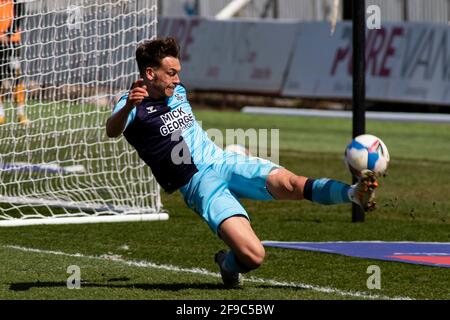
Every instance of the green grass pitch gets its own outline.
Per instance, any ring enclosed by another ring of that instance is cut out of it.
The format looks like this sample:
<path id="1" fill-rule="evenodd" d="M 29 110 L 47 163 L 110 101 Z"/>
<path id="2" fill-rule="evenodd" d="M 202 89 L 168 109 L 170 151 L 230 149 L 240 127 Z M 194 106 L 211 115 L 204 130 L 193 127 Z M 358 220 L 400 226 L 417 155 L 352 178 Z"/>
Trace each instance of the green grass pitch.
<path id="1" fill-rule="evenodd" d="M 0 229 L 0 299 L 287 299 L 380 299 L 401 298 L 424 299 L 450 299 L 450 269 L 355 258 L 319 253 L 267 248 L 266 260 L 262 267 L 247 275 L 244 289 L 223 290 L 212 255 L 225 245 L 212 234 L 207 225 L 185 206 L 179 192 L 172 195 L 162 194 L 163 205 L 170 214 L 170 220 L 162 222 L 20 227 Z M 387 145 L 391 154 L 390 174 L 381 180 L 377 196 L 378 209 L 367 215 L 365 223 L 351 223 L 351 211 L 348 205 L 322 206 L 306 202 L 262 202 L 242 200 L 250 215 L 254 228 L 261 240 L 300 241 L 351 241 L 362 240 L 450 242 L 450 126 L 446 124 L 431 124 L 367 121 L 367 132 L 379 136 Z M 312 177 L 328 177 L 350 182 L 350 177 L 343 164 L 343 151 L 351 136 L 351 120 L 249 115 L 235 112 L 202 111 L 195 113 L 205 128 L 276 128 L 280 129 L 280 163 L 296 173 Z M 381 290 L 367 289 L 367 269 L 372 264 L 381 268 Z M 72 265 L 80 266 L 82 288 L 70 290 L 66 284 L 69 274 L 66 269 Z"/>

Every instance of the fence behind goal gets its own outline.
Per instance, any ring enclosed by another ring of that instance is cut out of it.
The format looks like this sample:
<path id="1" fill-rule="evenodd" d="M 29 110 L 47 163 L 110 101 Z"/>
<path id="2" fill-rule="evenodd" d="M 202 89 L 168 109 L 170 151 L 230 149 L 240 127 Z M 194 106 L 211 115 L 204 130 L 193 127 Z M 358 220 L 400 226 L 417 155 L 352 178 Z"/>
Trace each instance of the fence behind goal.
<path id="1" fill-rule="evenodd" d="M 38 1 L 27 1 L 16 19 L 20 22 L 21 42 L 15 49 L 11 43 L 1 47 L 1 53 L 6 56 L 8 49 L 13 51 L 11 60 L 1 62 L 2 71 L 9 66 L 13 72 L 7 74 L 3 73 L 1 95 L 5 111 L 6 122 L 0 126 L 0 226 L 39 224 L 80 223 L 168 219 L 167 214 L 163 212 L 159 194 L 159 187 L 150 171 L 123 138 L 107 139 L 105 132 L 105 123 L 119 94 L 125 92 L 138 75 L 134 58 L 137 43 L 156 37 L 157 11 L 156 0 L 122 0 L 116 1 L 74 0 L 64 7 L 58 6 L 40 5 Z M 16 104 L 19 84 L 23 83 L 26 101 L 25 110 L 29 121 L 26 125 L 18 124 Z"/>

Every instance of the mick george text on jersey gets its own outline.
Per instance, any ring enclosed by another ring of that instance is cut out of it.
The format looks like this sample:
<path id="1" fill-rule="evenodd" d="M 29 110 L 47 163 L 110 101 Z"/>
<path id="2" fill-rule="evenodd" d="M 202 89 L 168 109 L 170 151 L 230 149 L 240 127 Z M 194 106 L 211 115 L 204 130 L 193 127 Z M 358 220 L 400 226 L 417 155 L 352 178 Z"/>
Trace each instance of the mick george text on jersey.
<path id="1" fill-rule="evenodd" d="M 192 113 L 187 113 L 180 107 L 167 113 L 162 115 L 161 118 L 164 124 L 160 129 L 161 135 L 166 136 L 178 130 L 183 130 L 188 128 L 194 125 L 194 118 Z"/>

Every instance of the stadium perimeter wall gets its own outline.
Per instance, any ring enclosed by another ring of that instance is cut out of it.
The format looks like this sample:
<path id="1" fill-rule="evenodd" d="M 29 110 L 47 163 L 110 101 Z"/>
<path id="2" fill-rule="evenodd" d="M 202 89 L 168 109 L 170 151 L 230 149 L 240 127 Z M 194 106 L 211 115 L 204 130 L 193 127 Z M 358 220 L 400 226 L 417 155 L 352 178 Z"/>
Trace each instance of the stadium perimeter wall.
<path id="1" fill-rule="evenodd" d="M 198 18 L 176 17 L 178 18 L 162 18 L 159 22 L 158 35 L 171 35 L 178 39 L 182 47 L 183 81 L 190 89 L 263 94 L 284 97 L 301 97 L 324 99 L 351 99 L 352 90 L 351 73 L 352 48 L 351 43 L 352 27 L 350 22 L 339 22 L 334 36 L 330 36 L 330 25 L 325 22 L 311 22 L 243 20 L 218 21 Z M 367 30 L 367 100 L 443 105 L 450 105 L 450 30 L 447 25 L 442 24 L 398 22 L 400 23 L 384 23 L 381 30 Z"/>
<path id="2" fill-rule="evenodd" d="M 158 35 L 171 35 L 178 39 L 182 49 L 181 56 L 183 65 L 182 78 L 184 83 L 193 89 L 268 93 L 277 95 L 281 94 L 287 68 L 294 49 L 294 43 L 298 27 L 296 23 L 261 22 L 251 21 L 221 21 L 202 19 L 176 18 L 164 18 L 159 21 L 158 28 Z"/>

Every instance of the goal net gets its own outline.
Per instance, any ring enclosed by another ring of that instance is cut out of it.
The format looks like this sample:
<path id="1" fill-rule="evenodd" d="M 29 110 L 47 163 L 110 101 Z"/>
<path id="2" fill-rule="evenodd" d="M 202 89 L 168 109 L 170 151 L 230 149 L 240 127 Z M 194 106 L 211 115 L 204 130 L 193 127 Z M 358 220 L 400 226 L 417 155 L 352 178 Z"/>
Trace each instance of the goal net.
<path id="1" fill-rule="evenodd" d="M 13 17 L 9 1 L 0 2 L 0 31 L 10 39 L 0 43 L 1 100 L 0 123 L 0 226 L 14 226 L 38 224 L 53 224 L 156 220 L 168 220 L 168 215 L 162 211 L 158 185 L 151 172 L 123 138 L 107 139 L 105 131 L 105 123 L 119 94 L 125 92 L 138 75 L 135 59 L 135 49 L 138 42 L 156 37 L 157 15 L 157 0 L 66 0 L 62 1 L 20 0 L 15 4 Z"/>

